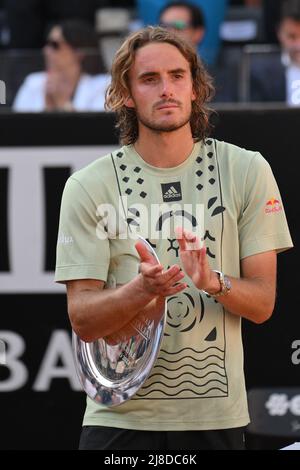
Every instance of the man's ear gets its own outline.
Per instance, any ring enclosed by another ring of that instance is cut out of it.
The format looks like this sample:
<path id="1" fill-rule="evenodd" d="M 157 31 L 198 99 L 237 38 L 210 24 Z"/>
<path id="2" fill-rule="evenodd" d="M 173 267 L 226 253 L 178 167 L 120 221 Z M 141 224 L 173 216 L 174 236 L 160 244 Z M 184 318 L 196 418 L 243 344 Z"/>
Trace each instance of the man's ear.
<path id="1" fill-rule="evenodd" d="M 128 96 L 125 101 L 124 103 L 126 107 L 131 108 L 135 108 L 135 105 L 133 100 L 131 96 Z"/>
<path id="2" fill-rule="evenodd" d="M 195 43 L 198 45 L 202 42 L 205 34 L 205 30 L 202 26 L 201 28 L 197 28 L 195 31 L 194 36 Z"/>

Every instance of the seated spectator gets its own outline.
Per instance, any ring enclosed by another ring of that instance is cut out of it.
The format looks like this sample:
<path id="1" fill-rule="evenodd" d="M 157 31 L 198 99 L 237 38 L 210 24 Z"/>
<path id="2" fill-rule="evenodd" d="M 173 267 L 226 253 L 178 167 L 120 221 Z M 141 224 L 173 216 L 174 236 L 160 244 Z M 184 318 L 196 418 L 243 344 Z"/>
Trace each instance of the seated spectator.
<path id="1" fill-rule="evenodd" d="M 159 17 L 159 22 L 161 26 L 170 29 L 183 36 L 187 39 L 197 48 L 204 36 L 205 32 L 205 23 L 203 14 L 201 9 L 195 5 L 184 2 L 172 2 L 167 4 L 161 9 Z"/>
<path id="2" fill-rule="evenodd" d="M 275 55 L 271 55 L 259 56 L 251 60 L 250 67 L 250 100 L 258 102 L 284 102 L 291 106 L 300 106 L 300 0 L 286 0 L 282 5 L 281 14 L 277 33 L 281 50 Z"/>
<path id="3" fill-rule="evenodd" d="M 176 1 L 172 1 L 164 6 L 159 13 L 159 24 L 164 27 L 171 29 L 192 43 L 198 51 L 199 47 L 203 40 L 206 32 L 206 26 L 203 12 L 200 7 L 192 3 Z M 232 77 L 232 70 L 228 67 L 221 67 L 217 61 L 215 65 L 209 64 L 205 64 L 208 71 L 214 79 L 215 83 L 215 102 L 231 102 L 236 101 L 237 97 L 236 86 L 236 76 Z"/>
<path id="4" fill-rule="evenodd" d="M 206 30 L 205 34 L 199 48 L 199 52 L 206 64 L 213 65 L 216 63 L 217 57 L 220 50 L 221 43 L 219 33 L 220 26 L 224 20 L 229 0 L 190 0 L 190 1 L 179 2 L 183 4 L 192 4 L 202 10 L 205 21 L 209 26 Z M 159 13 L 162 9 L 171 0 L 136 0 L 136 3 L 138 16 L 144 25 L 151 25 L 156 24 Z"/>
<path id="5" fill-rule="evenodd" d="M 24 81 L 17 94 L 13 104 L 13 110 L 21 112 L 62 111 L 100 111 L 104 109 L 105 91 L 109 81 L 109 76 L 104 73 L 99 48 L 97 35 L 87 23 L 77 20 L 68 20 L 58 25 L 53 27 L 50 32 L 43 51 L 45 60 L 45 71 L 30 74 Z"/>

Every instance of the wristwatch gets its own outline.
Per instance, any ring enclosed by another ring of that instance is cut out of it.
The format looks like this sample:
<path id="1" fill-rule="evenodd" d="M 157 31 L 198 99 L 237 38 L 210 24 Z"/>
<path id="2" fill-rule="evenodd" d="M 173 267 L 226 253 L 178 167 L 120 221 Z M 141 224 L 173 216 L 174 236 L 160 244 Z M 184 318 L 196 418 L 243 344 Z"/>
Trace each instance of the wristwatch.
<path id="1" fill-rule="evenodd" d="M 212 297 L 217 297 L 225 295 L 228 295 L 231 289 L 231 282 L 229 278 L 220 271 L 216 270 L 213 270 L 213 272 L 217 273 L 219 277 L 220 285 L 220 291 L 219 291 L 216 293 L 212 294 L 203 290 L 203 292 L 211 296 Z"/>

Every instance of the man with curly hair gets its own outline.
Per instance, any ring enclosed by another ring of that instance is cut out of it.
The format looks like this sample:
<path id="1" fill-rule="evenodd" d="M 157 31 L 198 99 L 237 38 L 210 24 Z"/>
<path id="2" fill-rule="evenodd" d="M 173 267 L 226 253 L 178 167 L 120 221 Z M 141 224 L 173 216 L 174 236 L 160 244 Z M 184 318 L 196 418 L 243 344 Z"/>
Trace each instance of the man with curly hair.
<path id="1" fill-rule="evenodd" d="M 103 157 L 71 176 L 66 184 L 62 201 L 56 271 L 56 281 L 66 283 L 70 321 L 75 332 L 85 341 L 90 342 L 102 337 L 113 344 L 134 333 L 131 326 L 133 321 L 143 322 L 146 311 L 155 317 L 167 298 L 167 312 L 164 336 L 158 357 L 145 383 L 132 398 L 115 407 L 100 405 L 88 398 L 80 444 L 80 449 L 142 449 L 147 450 L 244 449 L 243 431 L 249 420 L 243 369 L 243 350 L 241 336 L 241 318 L 261 324 L 270 317 L 274 308 L 276 285 L 276 253 L 292 247 L 291 240 L 278 188 L 269 165 L 260 154 L 209 138 L 209 112 L 207 105 L 213 93 L 211 80 L 192 46 L 171 32 L 159 27 L 148 27 L 129 36 L 116 54 L 112 69 L 112 80 L 106 96 L 106 108 L 115 112 L 123 146 L 111 154 Z M 124 236 L 124 224 L 111 223 L 109 214 L 103 223 L 101 208 L 105 204 L 124 212 L 123 217 L 132 232 L 137 229 L 154 247 L 161 263 L 153 261 L 142 243 Z M 121 197 L 127 197 L 127 206 L 118 204 Z M 168 222 L 170 231 L 166 234 L 164 228 Z M 73 243 L 62 243 L 66 236 Z M 155 230 L 150 233 L 151 224 Z"/>

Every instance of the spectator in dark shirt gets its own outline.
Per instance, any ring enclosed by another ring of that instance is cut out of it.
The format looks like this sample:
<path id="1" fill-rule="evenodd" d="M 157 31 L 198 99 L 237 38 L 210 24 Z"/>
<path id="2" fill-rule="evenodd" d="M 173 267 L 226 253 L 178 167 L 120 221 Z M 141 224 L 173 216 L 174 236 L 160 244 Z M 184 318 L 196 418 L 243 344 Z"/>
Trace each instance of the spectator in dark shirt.
<path id="1" fill-rule="evenodd" d="M 250 97 L 251 101 L 263 101 L 284 102 L 291 106 L 300 106 L 300 0 L 285 0 L 282 4 L 281 15 L 277 33 L 280 46 L 280 51 L 276 54 L 269 55 L 265 54 L 252 58 L 250 69 Z"/>

